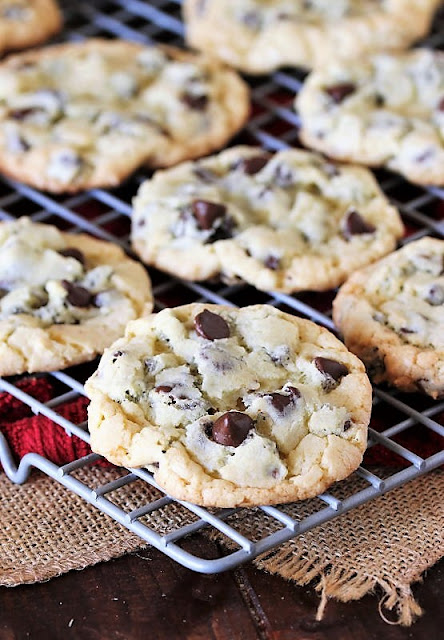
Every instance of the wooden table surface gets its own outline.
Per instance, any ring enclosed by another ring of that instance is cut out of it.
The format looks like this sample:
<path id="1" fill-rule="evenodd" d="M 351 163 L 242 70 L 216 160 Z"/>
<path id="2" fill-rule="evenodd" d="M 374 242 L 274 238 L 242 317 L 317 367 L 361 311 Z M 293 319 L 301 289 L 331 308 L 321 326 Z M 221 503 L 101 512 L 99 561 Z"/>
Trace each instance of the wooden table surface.
<path id="1" fill-rule="evenodd" d="M 410 629 L 384 623 L 378 613 L 378 598 L 370 595 L 358 602 L 345 604 L 332 601 L 328 604 L 324 621 L 316 623 L 315 615 L 319 599 L 312 588 L 297 587 L 278 577 L 269 575 L 248 565 L 237 570 L 214 576 L 204 576 L 185 569 L 154 549 L 150 549 L 80 571 L 74 571 L 45 583 L 12 588 L 0 587 L 0 640 L 42 639 L 123 640 L 183 640 L 356 640 L 437 640 L 444 637 L 444 613 L 441 591 L 444 575 L 444 561 L 431 569 L 423 583 L 414 586 L 414 593 L 427 613 Z M 210 557 L 217 552 L 212 542 L 196 538 L 187 542 L 192 550 L 197 543 Z"/>

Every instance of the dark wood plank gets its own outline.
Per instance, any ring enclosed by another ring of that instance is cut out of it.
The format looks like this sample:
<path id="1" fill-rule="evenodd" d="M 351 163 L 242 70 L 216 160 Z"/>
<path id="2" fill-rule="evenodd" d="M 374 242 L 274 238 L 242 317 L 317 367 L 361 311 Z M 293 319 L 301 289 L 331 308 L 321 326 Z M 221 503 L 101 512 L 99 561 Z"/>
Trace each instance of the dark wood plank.
<path id="1" fill-rule="evenodd" d="M 154 549 L 88 568 L 81 572 L 72 572 L 43 584 L 22 586 L 14 588 L 0 588 L 0 640 L 19 640 L 26 638 L 52 640 L 70 639 L 93 640 L 117 639 L 128 640 L 169 640 L 186 638 L 192 640 L 249 640 L 257 637 L 254 623 L 238 589 L 232 573 L 210 576 L 204 576 L 185 569 Z M 209 541 L 201 539 L 191 544 L 203 546 L 208 557 L 217 552 Z"/>
<path id="2" fill-rule="evenodd" d="M 284 640 L 424 640 L 438 640 L 444 625 L 444 613 L 441 604 L 441 587 L 444 574 L 444 562 L 431 570 L 424 583 L 415 587 L 415 593 L 427 614 L 409 630 L 387 625 L 379 617 L 376 597 L 368 596 L 359 602 L 347 604 L 332 602 L 328 605 L 325 620 L 318 624 L 314 619 L 319 600 L 313 589 L 297 587 L 276 576 L 271 576 L 248 565 L 235 571 L 215 576 L 202 576 L 185 569 L 154 549 L 89 568 L 81 572 L 72 572 L 43 584 L 0 589 L 0 640 L 44 639 L 121 640 Z M 207 557 L 214 557 L 218 549 L 206 540 L 196 538 L 187 542 L 191 551 L 203 548 Z"/>
<path id="3" fill-rule="evenodd" d="M 426 613 L 411 627 L 407 628 L 388 624 L 383 621 L 378 612 L 378 594 L 368 596 L 359 601 L 348 603 L 341 603 L 333 600 L 328 603 L 323 621 L 319 622 L 315 619 L 319 601 L 319 597 L 312 587 L 299 587 L 277 576 L 273 576 L 257 570 L 250 564 L 236 571 L 236 577 L 244 598 L 256 611 L 257 625 L 262 631 L 264 640 L 423 640 L 436 640 L 443 637 L 444 621 L 444 608 L 442 604 L 442 587 L 444 576 L 444 560 L 429 571 L 423 583 L 414 585 L 413 592 Z M 389 612 L 385 612 L 387 618 L 393 620 L 397 617 Z"/>

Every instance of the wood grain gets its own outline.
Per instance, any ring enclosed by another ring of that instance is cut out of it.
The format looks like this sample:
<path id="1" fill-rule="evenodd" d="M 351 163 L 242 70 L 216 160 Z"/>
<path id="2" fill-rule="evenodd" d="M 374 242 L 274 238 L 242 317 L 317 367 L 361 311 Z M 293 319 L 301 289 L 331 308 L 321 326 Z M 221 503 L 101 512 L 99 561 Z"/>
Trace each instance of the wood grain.
<path id="1" fill-rule="evenodd" d="M 444 575 L 444 561 L 432 569 L 423 584 L 417 585 L 415 592 L 426 613 L 412 628 L 406 629 L 385 624 L 379 616 L 376 596 L 368 596 L 360 602 L 345 604 L 330 601 L 323 622 L 314 621 L 319 599 L 313 589 L 298 587 L 276 576 L 271 576 L 248 565 L 235 571 L 213 576 L 200 575 L 185 569 L 152 548 L 140 553 L 131 555 L 78 572 L 74 571 L 46 583 L 9 588 L 0 587 L 0 640 L 44 639 L 119 640 L 251 640 L 425 640 L 438 640 L 444 625 L 444 610 L 441 606 L 441 586 Z M 215 557 L 218 551 L 214 544 L 200 537 L 186 542 L 190 552 L 197 548 L 208 557 Z"/>

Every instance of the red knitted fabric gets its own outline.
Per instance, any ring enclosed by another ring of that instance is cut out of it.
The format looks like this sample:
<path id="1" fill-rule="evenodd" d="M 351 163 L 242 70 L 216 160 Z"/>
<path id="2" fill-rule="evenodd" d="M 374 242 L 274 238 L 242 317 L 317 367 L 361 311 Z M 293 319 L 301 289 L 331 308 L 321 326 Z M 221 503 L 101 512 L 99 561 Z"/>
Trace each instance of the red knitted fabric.
<path id="1" fill-rule="evenodd" d="M 63 428 L 42 415 L 33 415 L 31 408 L 7 393 L 0 393 L 0 430 L 5 436 L 17 461 L 28 453 L 33 452 L 40 454 L 58 465 L 65 464 L 90 453 L 90 447 L 82 440 L 75 436 L 69 437 Z M 433 432 L 419 425 L 397 436 L 396 441 L 417 454 L 425 458 L 439 451 L 443 444 L 442 438 Z M 56 393 L 50 380 L 45 377 L 28 377 L 16 382 L 18 388 L 43 402 L 48 402 Z M 404 459 L 379 444 L 366 451 L 364 464 L 402 467 L 409 465 Z M 56 406 L 56 412 L 75 424 L 79 424 L 87 419 L 87 398 L 81 397 L 75 400 Z M 374 417 L 372 427 L 379 431 L 384 428 L 383 422 Z"/>
<path id="2" fill-rule="evenodd" d="M 40 454 L 58 465 L 72 461 L 91 452 L 90 447 L 82 440 L 75 436 L 70 437 L 63 428 L 42 415 L 34 415 L 29 407 L 7 393 L 1 393 L 0 398 L 0 430 L 4 434 L 17 461 L 28 453 L 33 452 Z M 38 399 L 42 402 L 48 402 L 54 395 L 54 390 L 48 378 L 26 378 L 17 382 L 17 386 L 26 393 Z M 76 425 L 87 419 L 86 409 L 88 402 L 86 398 L 81 397 L 73 401 L 59 405 L 56 409 L 59 414 Z"/>

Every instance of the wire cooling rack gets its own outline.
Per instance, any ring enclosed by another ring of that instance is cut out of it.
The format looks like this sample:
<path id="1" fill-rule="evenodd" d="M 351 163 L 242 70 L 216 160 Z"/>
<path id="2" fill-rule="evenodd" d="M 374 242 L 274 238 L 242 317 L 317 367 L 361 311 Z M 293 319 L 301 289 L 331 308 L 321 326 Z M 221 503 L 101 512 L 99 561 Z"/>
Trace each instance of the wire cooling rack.
<path id="1" fill-rule="evenodd" d="M 375 446 L 399 460 L 399 465 L 377 472 L 365 463 L 354 473 L 361 478 L 360 489 L 345 480 L 311 501 L 310 516 L 298 516 L 298 505 L 259 508 L 265 521 L 273 523 L 273 532 L 252 539 L 244 536 L 236 527 L 235 509 L 209 510 L 170 498 L 157 486 L 149 472 L 141 469 L 122 469 L 119 479 L 105 485 L 90 487 L 76 476 L 76 471 L 90 466 L 100 460 L 100 456 L 92 454 L 59 467 L 36 453 L 26 454 L 17 468 L 4 438 L 0 435 L 0 460 L 9 478 L 16 483 L 26 482 L 32 467 L 39 469 L 88 501 L 152 545 L 190 569 L 206 573 L 214 573 L 234 567 L 312 528 L 444 464 L 444 452 L 440 446 L 444 432 L 444 401 L 438 402 L 422 396 L 403 394 L 378 388 L 375 392 L 373 416 L 369 434 L 369 450 Z M 128 248 L 130 202 L 139 184 L 149 174 L 140 172 L 121 188 L 111 191 L 97 189 L 71 197 L 53 197 L 9 180 L 0 181 L 0 219 L 12 219 L 26 213 L 35 221 L 44 221 L 75 232 L 85 231 Z M 159 41 L 183 45 L 183 31 L 179 1 L 103 0 L 71 2 L 61 2 L 65 17 L 65 29 L 59 40 L 77 40 L 91 36 L 127 38 L 142 42 Z M 186 282 L 151 271 L 157 309 L 193 301 L 240 305 L 252 303 L 267 303 L 334 329 L 331 317 L 331 303 L 334 293 L 290 295 L 262 293 L 246 285 L 209 285 Z M 253 115 L 244 132 L 234 142 L 261 144 L 272 151 L 298 144 L 298 117 L 292 109 L 294 96 L 300 88 L 303 76 L 300 72 L 284 70 L 271 76 L 251 79 L 253 107 Z M 410 240 L 429 234 L 444 238 L 444 189 L 412 186 L 393 174 L 378 172 L 380 184 L 393 203 L 400 209 Z M 45 404 L 27 394 L 18 385 L 20 378 L 0 379 L 0 391 L 10 393 L 36 413 L 47 417 L 70 434 L 89 442 L 86 423 L 74 424 L 63 417 L 59 411 L 62 404 L 84 395 L 83 383 L 87 376 L 84 367 L 75 367 L 67 371 L 43 375 L 59 389 L 58 395 Z M 231 549 L 212 559 L 190 554 L 181 547 L 184 536 L 211 527 L 218 530 L 232 541 Z M 124 487 L 141 481 L 151 485 L 148 495 L 156 494 L 155 500 L 145 501 L 129 512 L 116 505 L 115 495 Z M 160 514 L 172 504 L 181 511 L 188 524 L 177 527 L 160 536 L 150 525 L 147 516 L 154 513 Z M 444 12 L 436 17 L 433 31 L 426 43 L 433 47 L 444 48 Z M 420 454 L 426 444 L 427 458 Z"/>

